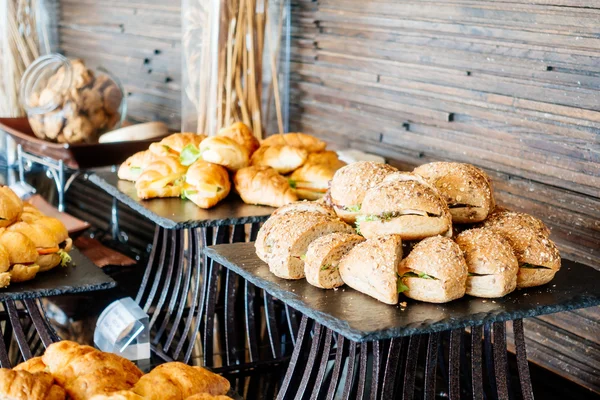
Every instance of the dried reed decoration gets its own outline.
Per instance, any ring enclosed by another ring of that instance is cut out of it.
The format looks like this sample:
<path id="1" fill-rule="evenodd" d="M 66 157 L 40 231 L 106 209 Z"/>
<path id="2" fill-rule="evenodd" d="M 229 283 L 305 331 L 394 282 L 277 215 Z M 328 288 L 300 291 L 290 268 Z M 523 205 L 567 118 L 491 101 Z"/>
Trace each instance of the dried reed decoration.
<path id="1" fill-rule="evenodd" d="M 217 130 L 236 121 L 242 121 L 252 128 L 257 138 L 262 138 L 267 120 L 263 109 L 272 98 L 271 93 L 274 97 L 279 132 L 283 132 L 283 123 L 277 76 L 284 8 L 284 0 L 272 0 L 271 11 L 269 13 L 269 0 L 188 0 L 184 7 L 184 60 L 187 70 L 187 79 L 184 83 L 187 97 L 194 104 L 197 118 L 196 129 L 197 133 L 215 134 Z M 263 85 L 268 79 L 270 84 L 264 90 Z"/>
<path id="2" fill-rule="evenodd" d="M 38 0 L 5 0 L 0 5 L 0 117 L 17 117 L 25 115 L 20 105 L 18 96 L 21 77 L 26 69 L 40 54 L 41 45 L 49 49 L 47 28 L 42 23 L 40 31 L 41 38 L 38 34 L 38 23 L 43 18 L 41 5 Z"/>

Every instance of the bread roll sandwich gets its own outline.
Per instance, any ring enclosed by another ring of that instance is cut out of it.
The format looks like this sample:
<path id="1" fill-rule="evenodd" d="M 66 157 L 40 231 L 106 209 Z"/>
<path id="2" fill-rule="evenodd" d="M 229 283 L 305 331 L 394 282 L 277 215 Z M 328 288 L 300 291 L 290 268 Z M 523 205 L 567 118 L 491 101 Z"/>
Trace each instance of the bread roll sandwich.
<path id="1" fill-rule="evenodd" d="M 465 230 L 454 239 L 462 251 L 467 264 L 468 272 L 466 287 L 466 294 L 477 297 L 492 298 L 502 297 L 515 290 L 517 282 L 518 262 L 508 241 L 499 234 L 490 229 L 484 228 Z"/>
<path id="2" fill-rule="evenodd" d="M 378 300 L 387 304 L 394 304 L 398 303 L 397 278 L 397 268 L 402 256 L 402 241 L 398 235 L 389 235 L 369 239 L 353 247 L 341 260 L 338 267 L 342 281 L 349 286 Z"/>
<path id="3" fill-rule="evenodd" d="M 356 162 L 348 165 L 339 169 L 334 175 L 331 181 L 330 191 L 328 196 L 331 204 L 340 218 L 349 223 L 354 223 L 357 215 L 359 215 L 364 197 L 369 189 L 381 183 L 390 174 L 398 170 L 390 165 L 374 162 Z"/>
<path id="4" fill-rule="evenodd" d="M 259 232 L 259 237 L 255 244 L 257 255 L 267 263 L 272 273 L 279 277 L 286 279 L 299 279 L 304 278 L 304 257 L 311 242 L 320 237 L 330 233 L 339 232 L 352 234 L 353 228 L 336 218 L 332 218 L 321 214 L 306 212 L 292 212 L 278 216 L 269 224 L 265 223 Z"/>
<path id="5" fill-rule="evenodd" d="M 150 144 L 149 149 L 151 152 L 159 156 L 179 156 L 185 147 L 190 146 L 194 146 L 195 148 L 199 148 L 202 141 L 206 139 L 206 135 L 186 132 L 187 133 L 175 133 L 164 138 L 159 142 Z"/>
<path id="6" fill-rule="evenodd" d="M 206 161 L 223 166 L 229 170 L 236 171 L 249 165 L 249 152 L 246 147 L 243 146 L 231 138 L 224 136 L 213 136 L 206 139 L 200 144 L 199 153 L 200 158 Z"/>
<path id="7" fill-rule="evenodd" d="M 447 162 L 436 162 L 418 166 L 413 172 L 423 177 L 436 187 L 448 205 L 454 223 L 473 223 L 483 221 L 493 209 L 495 205 L 491 181 L 484 171 L 470 164 Z"/>
<path id="8" fill-rule="evenodd" d="M 119 179 L 135 182 L 145 167 L 147 167 L 151 162 L 160 157 L 151 151 L 147 150 L 136 153 L 128 158 L 126 161 L 121 164 L 118 171 L 118 175 Z"/>
<path id="9" fill-rule="evenodd" d="M 0 186 L 0 228 L 8 226 L 17 220 L 21 214 L 23 210 L 23 203 L 21 199 L 7 186 Z"/>
<path id="10" fill-rule="evenodd" d="M 140 199 L 144 199 L 170 197 L 179 197 L 182 191 L 183 176 L 188 168 L 181 165 L 177 157 L 161 157 L 152 162 L 146 167 L 138 178 L 135 185 L 137 190 L 137 194 Z"/>
<path id="11" fill-rule="evenodd" d="M 423 240 L 415 245 L 411 252 L 400 264 L 398 270 L 399 279 L 398 286 L 398 291 L 410 298 L 426 302 L 437 303 L 445 303 L 463 297 L 465 293 L 468 270 L 462 251 L 456 243 L 449 238 L 440 236 L 434 236 Z"/>
<path id="12" fill-rule="evenodd" d="M 517 289 L 542 285 L 551 281 L 561 265 L 561 259 L 560 254 L 555 244 L 549 237 L 549 231 L 542 221 L 528 214 L 508 211 L 494 212 L 482 225 L 499 233 L 509 242 L 517 258 L 519 269 L 517 277 Z"/>
<path id="13" fill-rule="evenodd" d="M 294 188 L 298 197 L 302 199 L 315 200 L 322 199 L 329 187 L 329 184 L 337 170 L 325 164 L 320 164 L 306 163 L 290 175 L 289 180 L 290 185 Z"/>
<path id="14" fill-rule="evenodd" d="M 327 235 L 319 237 L 310 244 L 306 253 L 304 261 L 304 270 L 307 282 L 319 288 L 332 289 L 343 285 L 344 283 L 338 270 L 339 264 L 344 255 L 350 251 L 354 246 L 366 240 L 359 235 L 344 233 L 332 233 Z"/>
<path id="15" fill-rule="evenodd" d="M 403 240 L 417 240 L 440 234 L 451 235 L 452 223 L 448 208 L 435 189 L 420 177 L 410 173 L 395 173 L 389 175 L 382 183 L 369 189 L 363 200 L 361 209 L 356 221 L 357 228 L 365 238 L 393 234 L 399 234 Z"/>
<path id="16" fill-rule="evenodd" d="M 216 205 L 229 194 L 231 187 L 228 172 L 224 167 L 201 160 L 199 160 L 190 166 L 185 176 L 185 181 L 182 196 L 192 201 L 201 208 L 207 209 Z"/>
<path id="17" fill-rule="evenodd" d="M 26 236 L 19 232 L 6 231 L 0 232 L 0 245 L 4 247 L 8 253 L 10 265 L 9 273 L 11 274 L 10 282 L 21 282 L 34 279 L 40 267 L 35 263 L 38 257 L 38 253 L 34 243 Z"/>
<path id="18" fill-rule="evenodd" d="M 275 146 L 261 146 L 252 156 L 249 164 L 256 166 L 267 166 L 272 168 L 281 174 L 286 174 L 297 169 L 305 163 L 308 157 L 308 153 L 305 149 L 284 145 L 277 145 Z"/>
<path id="19" fill-rule="evenodd" d="M 324 203 L 317 202 L 313 201 L 301 200 L 303 201 L 297 201 L 283 206 L 274 211 L 271 215 L 271 217 L 278 215 L 282 215 L 290 212 L 299 211 L 304 211 L 322 214 L 332 217 L 338 217 L 332 207 Z"/>
<path id="20" fill-rule="evenodd" d="M 225 136 L 230 138 L 234 140 L 244 147 L 248 150 L 249 155 L 251 155 L 259 148 L 260 144 L 258 140 L 254 135 L 251 129 L 246 125 L 242 122 L 236 122 L 230 126 L 221 129 L 217 134 L 219 136 Z"/>
<path id="21" fill-rule="evenodd" d="M 265 205 L 273 207 L 279 207 L 299 200 L 289 185 L 287 180 L 270 167 L 252 166 L 243 168 L 236 172 L 233 180 L 236 190 L 244 202 L 248 204 L 252 204 Z"/>
<path id="22" fill-rule="evenodd" d="M 319 152 L 325 150 L 326 146 L 325 142 L 311 135 L 303 133 L 287 133 L 285 134 L 275 134 L 268 137 L 261 143 L 261 146 L 270 146 L 285 145 L 302 148 L 306 150 L 310 153 L 315 152 Z"/>

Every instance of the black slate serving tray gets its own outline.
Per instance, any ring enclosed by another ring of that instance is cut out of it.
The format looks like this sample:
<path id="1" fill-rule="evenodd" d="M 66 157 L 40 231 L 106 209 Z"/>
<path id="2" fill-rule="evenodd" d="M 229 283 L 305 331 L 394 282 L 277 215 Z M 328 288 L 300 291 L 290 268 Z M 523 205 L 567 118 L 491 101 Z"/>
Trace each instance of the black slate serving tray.
<path id="1" fill-rule="evenodd" d="M 325 290 L 314 287 L 303 279 L 294 281 L 281 279 L 270 273 L 267 265 L 255 255 L 254 243 L 237 243 L 212 246 L 204 250 L 209 257 L 240 275 L 245 279 L 318 322 L 354 341 L 371 341 L 459 328 L 540 315 L 599 305 L 600 301 L 600 272 L 590 267 L 564 259 L 562 268 L 549 284 L 535 288 L 519 290 L 499 299 L 483 299 L 467 296 L 449 303 L 438 305 L 414 301 L 401 296 L 400 302 L 406 302 L 406 306 L 393 306 L 382 303 L 366 295 L 345 286 L 336 290 Z"/>
<path id="2" fill-rule="evenodd" d="M 169 229 L 179 229 L 252 223 L 265 221 L 275 209 L 271 207 L 245 204 L 237 195 L 231 194 L 216 206 L 208 210 L 201 209 L 190 201 L 185 201 L 178 198 L 171 198 L 144 200 L 140 200 L 137 195 L 134 183 L 118 179 L 117 173 L 111 169 L 98 169 L 88 177 L 89 180 L 125 204 L 162 227 Z"/>
<path id="3" fill-rule="evenodd" d="M 86 292 L 109 289 L 116 286 L 116 282 L 106 274 L 75 248 L 70 253 L 73 261 L 66 267 L 57 267 L 49 271 L 38 274 L 35 279 L 26 282 L 18 283 L 12 283 L 6 288 L 0 290 L 0 301 L 11 299 L 16 300 L 60 295 L 64 294 Z"/>

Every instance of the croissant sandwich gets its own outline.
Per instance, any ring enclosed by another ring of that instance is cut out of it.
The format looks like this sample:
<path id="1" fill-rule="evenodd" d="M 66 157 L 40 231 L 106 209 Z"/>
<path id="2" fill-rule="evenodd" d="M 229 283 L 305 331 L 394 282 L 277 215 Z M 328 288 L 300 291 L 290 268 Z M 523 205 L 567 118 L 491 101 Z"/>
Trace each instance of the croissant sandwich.
<path id="1" fill-rule="evenodd" d="M 144 169 L 153 161 L 160 157 L 155 153 L 149 150 L 145 150 L 137 153 L 129 157 L 126 161 L 121 164 L 118 171 L 118 175 L 119 179 L 131 181 L 135 182 Z"/>
<path id="2" fill-rule="evenodd" d="M 31 372 L 20 370 L 13 370 L 2 368 L 0 371 L 0 399 L 15 400 L 65 400 L 66 394 L 63 388 L 55 384 L 54 379 L 49 373 L 45 372 L 29 373 Z"/>
<path id="3" fill-rule="evenodd" d="M 230 126 L 220 129 L 216 136 L 223 136 L 228 137 L 234 140 L 244 147 L 248 150 L 249 155 L 251 155 L 259 148 L 260 144 L 258 140 L 254 135 L 251 129 L 246 125 L 242 122 L 236 122 Z"/>
<path id="4" fill-rule="evenodd" d="M 23 203 L 21 199 L 7 186 L 0 186 L 0 228 L 8 226 L 17 220 L 21 214 L 23 210 Z"/>
<path id="5" fill-rule="evenodd" d="M 368 190 L 362 203 L 361 214 L 357 219 L 356 224 L 363 236 L 370 238 L 376 236 L 391 234 L 398 234 L 405 240 L 417 240 L 440 234 L 451 234 L 452 225 L 451 216 L 446 204 L 434 188 L 417 175 L 404 173 L 396 173 L 390 175 L 380 184 Z"/>
<path id="6" fill-rule="evenodd" d="M 499 234 L 490 229 L 484 228 L 465 230 L 454 239 L 462 251 L 467 264 L 468 272 L 466 287 L 466 294 L 473 296 L 489 298 L 502 297 L 515 290 L 517 284 L 518 262 L 508 241 Z"/>
<path id="7" fill-rule="evenodd" d="M 325 164 L 306 163 L 290 175 L 289 180 L 290 185 L 295 189 L 299 199 L 317 200 L 323 197 L 329 188 L 329 184 L 337 170 Z"/>
<path id="8" fill-rule="evenodd" d="M 382 182 L 387 175 L 397 171 L 397 169 L 387 164 L 374 162 L 357 162 L 341 168 L 335 173 L 331 181 L 331 186 L 329 196 L 329 200 L 340 218 L 349 223 L 354 223 L 356 217 L 360 212 L 363 200 L 368 190 Z"/>
<path id="9" fill-rule="evenodd" d="M 335 171 L 347 165 L 345 162 L 341 161 L 335 151 L 322 151 L 314 153 L 310 153 L 307 159 L 306 164 L 317 164 L 329 167 Z"/>
<path id="10" fill-rule="evenodd" d="M 435 236 L 427 238 L 416 244 L 408 256 L 398 265 L 398 291 L 410 298 L 426 302 L 437 303 L 445 303 L 464 296 L 466 288 L 468 269 L 462 252 L 458 245 L 448 237 Z"/>
<path id="11" fill-rule="evenodd" d="M 182 151 L 185 147 L 190 145 L 198 148 L 203 140 L 206 139 L 206 135 L 191 133 L 175 133 L 164 138 L 159 142 L 153 143 L 149 146 L 149 150 L 153 153 L 159 156 L 179 156 Z"/>
<path id="12" fill-rule="evenodd" d="M 140 199 L 147 199 L 159 197 L 179 197 L 182 191 L 183 176 L 188 168 L 181 165 L 179 161 L 176 157 L 162 157 L 149 164 L 138 178 L 135 185 L 137 190 L 137 194 Z"/>
<path id="13" fill-rule="evenodd" d="M 19 232 L 6 230 L 0 233 L 0 246 L 4 247 L 8 254 L 10 266 L 8 271 L 10 274 L 10 282 L 22 282 L 34 279 L 40 268 L 36 263 L 39 255 L 35 245 L 27 236 Z"/>
<path id="14" fill-rule="evenodd" d="M 274 146 L 261 146 L 252 156 L 250 163 L 250 165 L 271 167 L 281 174 L 286 174 L 297 169 L 304 164 L 308 157 L 308 153 L 305 149 L 284 145 L 278 145 Z"/>
<path id="15" fill-rule="evenodd" d="M 214 206 L 228 195 L 230 191 L 230 182 L 228 172 L 224 167 L 201 160 L 199 160 L 190 166 L 186 174 L 185 179 L 184 187 L 182 195 L 193 202 L 201 208 L 207 209 Z"/>
<path id="16" fill-rule="evenodd" d="M 261 146 L 269 146 L 286 145 L 294 147 L 302 148 L 310 153 L 323 151 L 326 146 L 325 142 L 311 135 L 303 133 L 287 133 L 285 134 L 277 134 L 267 137 L 261 144 Z"/>
<path id="17" fill-rule="evenodd" d="M 206 139 L 201 143 L 198 156 L 204 160 L 216 164 L 221 165 L 231 171 L 236 171 L 249 165 L 249 153 L 248 149 L 237 142 L 235 140 L 225 136 L 213 136 Z"/>
<path id="18" fill-rule="evenodd" d="M 273 207 L 279 207 L 299 200 L 289 185 L 287 180 L 270 167 L 252 166 L 241 169 L 237 171 L 233 179 L 236 190 L 244 202 L 248 204 L 254 204 L 265 205 Z"/>
<path id="19" fill-rule="evenodd" d="M 484 171 L 472 165 L 468 164 L 449 162 L 436 162 L 418 166 L 413 172 L 423 177 L 437 188 L 439 192 L 447 203 L 454 223 L 473 223 L 483 221 L 495 207 L 494 198 L 490 179 Z"/>

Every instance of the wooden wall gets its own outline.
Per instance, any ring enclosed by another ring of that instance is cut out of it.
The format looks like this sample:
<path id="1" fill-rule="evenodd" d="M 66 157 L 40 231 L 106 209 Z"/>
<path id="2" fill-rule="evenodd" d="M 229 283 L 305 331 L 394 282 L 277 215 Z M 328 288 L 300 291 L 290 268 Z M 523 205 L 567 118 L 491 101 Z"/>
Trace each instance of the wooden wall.
<path id="1" fill-rule="evenodd" d="M 565 256 L 600 268 L 600 39 L 600 1 L 564 0 L 531 0 L 485 1 L 449 0 L 396 2 L 389 0 L 293 0 L 292 130 L 312 132 L 341 147 L 349 146 L 381 155 L 400 168 L 409 170 L 420 164 L 437 160 L 450 160 L 473 163 L 485 169 L 493 178 L 498 199 L 501 204 L 539 216 L 552 228 L 552 236 Z M 600 392 L 600 309 L 594 308 L 526 320 L 530 359 Z"/>

